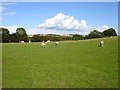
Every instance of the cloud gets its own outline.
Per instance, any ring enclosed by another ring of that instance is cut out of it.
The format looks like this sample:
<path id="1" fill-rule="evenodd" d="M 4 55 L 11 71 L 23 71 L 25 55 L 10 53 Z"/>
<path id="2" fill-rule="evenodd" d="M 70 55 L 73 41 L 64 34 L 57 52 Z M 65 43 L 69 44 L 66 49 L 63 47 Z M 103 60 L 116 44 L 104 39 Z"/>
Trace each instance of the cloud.
<path id="1" fill-rule="evenodd" d="M 103 32 L 105 30 L 109 29 L 110 27 L 106 25 L 104 25 L 100 27 L 94 27 L 93 30 L 97 30 L 101 32 Z"/>
<path id="2" fill-rule="evenodd" d="M 103 25 L 102 28 L 104 29 L 108 29 L 110 28 L 106 25 Z"/>
<path id="3" fill-rule="evenodd" d="M 40 32 L 38 28 L 28 28 L 22 27 L 23 28 L 24 28 L 27 34 L 36 34 L 43 33 L 45 31 L 41 30 L 41 32 Z M 20 26 L 12 25 L 8 26 L 0 26 L 0 28 L 7 28 L 9 30 L 10 34 L 15 33 L 16 33 L 17 28 L 21 28 Z"/>
<path id="4" fill-rule="evenodd" d="M 80 21 L 76 20 L 73 16 L 69 16 L 62 13 L 58 13 L 57 15 L 49 19 L 45 20 L 45 22 L 41 24 L 40 23 L 38 27 L 42 29 L 48 29 L 63 30 L 68 30 L 66 31 L 70 30 L 68 31 L 73 30 L 82 31 L 83 30 L 87 27 L 87 23 L 86 20 L 82 20 Z"/>
<path id="5" fill-rule="evenodd" d="M 0 26 L 0 29 L 2 27 L 3 28 L 7 28 L 10 32 L 10 34 L 15 33 L 17 28 L 19 27 L 17 26 L 12 25 L 10 26 Z"/>
<path id="6" fill-rule="evenodd" d="M 27 34 L 75 34 L 86 35 L 90 33 L 90 32 L 94 30 L 99 30 L 97 31 L 103 32 L 105 30 L 109 29 L 110 27 L 106 25 L 103 25 L 99 27 L 95 27 L 95 26 L 88 25 L 86 20 L 78 20 L 73 17 L 75 16 L 69 16 L 62 13 L 58 13 L 57 15 L 51 18 L 45 20 L 44 23 L 39 24 L 38 27 L 30 28 L 28 28 L 22 27 L 25 28 Z M 12 25 L 8 26 L 2 26 L 3 28 L 7 28 L 10 32 L 11 33 L 15 33 L 17 28 L 18 28 L 18 26 Z"/>
<path id="7" fill-rule="evenodd" d="M 92 31 L 94 30 L 98 30 L 98 31 L 102 32 L 110 27 L 106 25 L 105 25 L 98 27 L 93 26 L 89 25 L 87 25 L 87 21 L 85 20 L 78 20 L 73 17 L 75 16 L 72 16 L 66 15 L 62 13 L 58 13 L 57 15 L 51 18 L 45 20 L 44 23 L 39 24 L 38 27 L 42 32 L 43 30 L 45 34 L 45 32 L 51 32 L 49 33 L 54 32 L 56 32 L 61 34 L 61 33 L 65 34 L 64 33 L 70 34 L 68 33 L 72 33 L 76 34 L 75 33 L 83 35 L 87 35 L 88 34 Z"/>
<path id="8" fill-rule="evenodd" d="M 43 32 L 43 30 L 39 30 L 38 28 L 27 28 L 25 29 L 27 34 L 39 34 Z"/>
<path id="9" fill-rule="evenodd" d="M 21 27 L 25 29 L 27 34 L 29 35 L 30 34 L 60 34 L 60 32 L 56 30 L 42 30 L 44 29 L 40 30 L 39 28 L 29 28 Z M 10 32 L 10 34 L 15 33 L 17 28 L 21 28 L 20 27 L 13 25 L 9 26 L 0 26 L 0 28 L 7 28 Z"/>

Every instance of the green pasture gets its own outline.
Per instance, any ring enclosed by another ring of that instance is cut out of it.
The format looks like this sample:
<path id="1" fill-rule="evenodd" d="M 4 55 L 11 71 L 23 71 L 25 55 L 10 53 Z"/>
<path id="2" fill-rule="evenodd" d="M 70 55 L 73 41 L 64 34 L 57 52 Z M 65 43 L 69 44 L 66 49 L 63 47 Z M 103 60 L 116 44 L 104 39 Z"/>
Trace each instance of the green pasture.
<path id="1" fill-rule="evenodd" d="M 111 38 L 105 38 L 89 40 L 73 41 L 61 41 L 57 47 L 54 46 L 54 42 L 53 42 L 49 45 L 47 45 L 47 48 L 42 48 L 40 42 L 36 43 L 28 43 L 24 44 L 14 43 L 6 43 L 2 44 L 2 71 L 3 69 L 2 76 L 2 87 L 5 88 L 117 88 L 118 86 L 118 42 L 117 37 L 113 37 Z M 102 39 L 105 43 L 104 47 L 98 47 L 98 44 Z"/>

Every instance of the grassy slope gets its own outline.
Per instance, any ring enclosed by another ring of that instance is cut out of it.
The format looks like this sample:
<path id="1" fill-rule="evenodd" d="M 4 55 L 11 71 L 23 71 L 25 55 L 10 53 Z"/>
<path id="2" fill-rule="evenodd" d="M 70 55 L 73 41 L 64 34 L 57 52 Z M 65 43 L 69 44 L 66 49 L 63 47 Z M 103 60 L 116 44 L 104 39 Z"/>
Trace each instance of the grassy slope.
<path id="1" fill-rule="evenodd" d="M 100 88 L 101 87 L 105 88 L 106 87 L 118 87 L 118 54 L 117 39 L 115 38 L 111 38 L 107 39 L 104 39 L 105 43 L 105 46 L 101 48 L 102 47 L 98 47 L 98 42 L 99 44 L 100 40 L 81 41 L 73 42 L 61 42 L 59 46 L 54 48 L 53 44 L 49 44 L 47 48 L 41 48 L 40 44 L 39 43 L 23 44 L 3 44 L 3 87 L 10 87 L 14 88 L 25 87 L 35 88 L 44 87 L 53 87 L 62 88 L 60 87 L 68 88 L 66 87 L 72 88 L 76 87 L 74 88 L 96 87 Z"/>

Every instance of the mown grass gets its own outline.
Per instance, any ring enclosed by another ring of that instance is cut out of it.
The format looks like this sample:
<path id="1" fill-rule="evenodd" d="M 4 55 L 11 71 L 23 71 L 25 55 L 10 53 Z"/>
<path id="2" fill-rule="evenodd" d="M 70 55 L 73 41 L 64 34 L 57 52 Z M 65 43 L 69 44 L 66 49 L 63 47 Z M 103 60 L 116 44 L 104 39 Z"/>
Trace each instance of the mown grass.
<path id="1" fill-rule="evenodd" d="M 3 44 L 2 61 L 3 77 L 3 88 L 117 88 L 118 86 L 118 43 L 117 38 L 107 38 L 105 39 L 86 40 L 82 41 L 72 41 L 60 42 L 60 43 L 57 48 L 52 43 L 45 48 L 41 48 L 41 47 L 40 43 L 22 44 Z M 106 46 L 102 47 L 98 47 L 98 43 L 102 40 L 104 40 Z"/>

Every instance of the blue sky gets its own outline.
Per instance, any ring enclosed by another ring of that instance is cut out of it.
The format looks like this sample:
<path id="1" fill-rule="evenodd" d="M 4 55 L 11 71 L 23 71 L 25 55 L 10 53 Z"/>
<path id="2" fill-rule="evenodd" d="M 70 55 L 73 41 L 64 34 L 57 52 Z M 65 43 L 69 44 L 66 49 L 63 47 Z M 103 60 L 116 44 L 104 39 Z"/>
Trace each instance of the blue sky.
<path id="1" fill-rule="evenodd" d="M 99 31 L 103 31 L 103 29 L 106 29 L 111 27 L 117 29 L 118 25 L 118 3 L 116 2 L 74 2 L 32 2 L 17 2 L 15 3 L 3 3 L 2 6 L 3 11 L 2 12 L 2 25 L 0 26 L 8 27 L 12 29 L 13 27 L 13 29 L 17 27 L 23 27 L 28 31 L 26 32 L 30 34 L 39 33 L 73 33 L 86 34 L 90 31 L 94 29 L 98 29 Z M 67 23 L 71 22 L 73 24 L 66 24 L 65 20 L 66 21 L 68 21 Z M 54 18 L 55 16 L 60 18 L 59 20 Z M 78 23 L 74 23 L 77 19 Z M 11 32 L 15 32 L 15 30 L 11 30 Z M 50 24 L 51 25 L 47 26 L 49 22 Z M 59 24 L 60 26 L 61 27 L 57 28 Z M 47 21 L 45 21 L 49 19 L 51 20 Z M 41 27 L 41 24 L 45 24 L 43 25 Z M 63 26 L 61 26 L 65 24 L 67 25 Z M 74 17 L 72 20 L 71 17 Z M 70 26 L 71 26 L 71 28 L 67 27 Z"/>

